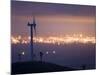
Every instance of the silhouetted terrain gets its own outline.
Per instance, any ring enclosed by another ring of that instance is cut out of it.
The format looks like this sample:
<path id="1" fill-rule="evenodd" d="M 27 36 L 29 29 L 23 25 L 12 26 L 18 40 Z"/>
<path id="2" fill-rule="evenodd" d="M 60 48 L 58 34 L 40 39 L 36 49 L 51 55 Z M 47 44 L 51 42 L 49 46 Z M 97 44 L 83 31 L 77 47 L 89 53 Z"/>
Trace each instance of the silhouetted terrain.
<path id="1" fill-rule="evenodd" d="M 55 64 L 44 62 L 35 61 L 33 62 L 21 62 L 13 63 L 12 66 L 12 74 L 20 74 L 31 73 L 35 73 L 48 72 L 62 71 L 70 71 L 75 70 L 75 69 L 67 67 L 60 66 Z"/>
<path id="2" fill-rule="evenodd" d="M 95 45 L 93 44 L 73 44 L 61 45 L 57 46 L 59 45 L 47 44 L 40 44 L 35 43 L 34 46 L 34 51 L 36 55 L 35 59 L 38 61 L 31 62 L 24 62 L 26 61 L 30 61 L 30 55 L 29 44 L 25 44 L 21 45 L 20 44 L 14 45 L 12 45 L 12 73 L 15 74 L 32 73 L 51 72 L 59 71 L 63 71 L 80 70 L 84 70 L 85 67 L 85 70 L 94 69 L 96 68 L 95 55 L 96 55 L 95 50 Z M 46 61 L 42 63 L 40 62 L 39 61 L 40 60 L 39 53 L 41 50 L 44 54 L 43 59 L 43 61 Z M 25 55 L 21 56 L 21 58 L 19 61 L 18 55 L 18 51 L 19 53 L 21 49 L 22 50 L 25 52 Z M 54 54 L 52 53 L 53 49 L 56 53 Z M 49 53 L 50 54 L 46 54 L 47 50 Z M 48 62 L 50 63 L 47 63 Z M 59 65 L 56 65 L 57 64 Z M 62 66 L 59 66 L 60 65 Z M 76 69 L 73 69 L 74 68 Z"/>

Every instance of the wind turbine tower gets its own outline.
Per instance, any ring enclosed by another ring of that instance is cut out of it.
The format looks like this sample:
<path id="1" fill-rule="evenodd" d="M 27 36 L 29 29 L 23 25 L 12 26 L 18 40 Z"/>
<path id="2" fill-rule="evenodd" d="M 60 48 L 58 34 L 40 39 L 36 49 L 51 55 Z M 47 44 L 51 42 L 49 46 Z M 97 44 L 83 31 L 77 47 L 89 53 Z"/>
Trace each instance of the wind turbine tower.
<path id="1" fill-rule="evenodd" d="M 35 18 L 33 18 L 33 23 L 29 23 L 29 21 L 27 25 L 30 27 L 30 46 L 31 56 L 31 60 L 35 59 L 34 58 L 33 47 L 33 28 L 34 26 L 34 31 L 36 36 L 36 27 Z"/>

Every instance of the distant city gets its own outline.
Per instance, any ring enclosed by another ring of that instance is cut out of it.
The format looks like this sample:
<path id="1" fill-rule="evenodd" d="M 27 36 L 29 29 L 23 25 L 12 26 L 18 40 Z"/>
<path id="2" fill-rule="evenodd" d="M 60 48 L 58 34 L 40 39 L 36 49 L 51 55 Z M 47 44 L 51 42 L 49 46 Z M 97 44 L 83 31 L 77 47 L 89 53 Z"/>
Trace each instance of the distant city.
<path id="1" fill-rule="evenodd" d="M 38 42 L 39 43 L 45 43 L 58 44 L 58 45 L 62 44 L 75 43 L 85 43 L 83 44 L 88 43 L 90 43 L 95 44 L 96 42 L 96 38 L 93 36 L 84 35 L 80 34 L 75 34 L 71 35 L 66 35 L 52 36 L 41 36 L 33 37 L 33 39 L 34 43 Z M 20 44 L 18 43 L 22 44 L 26 44 L 30 43 L 30 37 L 28 36 L 23 36 L 19 35 L 17 36 L 12 36 L 11 39 L 11 43 L 14 44 Z"/>

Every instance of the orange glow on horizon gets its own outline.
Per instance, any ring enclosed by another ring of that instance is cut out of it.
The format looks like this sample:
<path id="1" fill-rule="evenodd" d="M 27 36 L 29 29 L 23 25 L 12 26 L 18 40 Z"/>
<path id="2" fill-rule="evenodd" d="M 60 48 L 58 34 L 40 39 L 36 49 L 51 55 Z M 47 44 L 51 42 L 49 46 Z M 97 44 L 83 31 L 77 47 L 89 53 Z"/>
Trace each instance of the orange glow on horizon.
<path id="1" fill-rule="evenodd" d="M 93 36 L 87 36 L 80 34 L 72 34 L 74 35 L 70 35 L 60 36 L 62 35 L 58 36 L 47 36 L 49 37 L 44 36 L 46 37 L 42 36 L 33 37 L 33 42 L 36 43 L 42 43 L 55 44 L 59 45 L 62 44 L 76 43 L 84 43 L 82 44 L 90 43 L 95 44 L 96 42 L 96 38 Z M 26 44 L 30 43 L 30 37 L 23 37 L 19 35 L 20 36 L 15 36 L 17 37 L 13 36 L 11 38 L 11 43 L 14 44 Z"/>

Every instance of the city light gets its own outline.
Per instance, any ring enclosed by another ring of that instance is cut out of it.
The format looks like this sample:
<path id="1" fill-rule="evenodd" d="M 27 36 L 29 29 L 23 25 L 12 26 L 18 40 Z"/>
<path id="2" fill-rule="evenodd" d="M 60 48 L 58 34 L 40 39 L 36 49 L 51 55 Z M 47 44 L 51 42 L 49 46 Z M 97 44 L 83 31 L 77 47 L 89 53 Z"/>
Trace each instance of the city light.
<path id="1" fill-rule="evenodd" d="M 57 51 L 53 51 L 53 54 L 57 53 L 55 52 Z"/>
<path id="2" fill-rule="evenodd" d="M 23 55 L 25 55 L 25 52 L 20 53 Z"/>
<path id="3" fill-rule="evenodd" d="M 46 53 L 47 54 L 49 54 L 48 50 Z"/>
<path id="4" fill-rule="evenodd" d="M 75 34 L 71 35 L 67 35 L 61 36 L 62 35 L 58 36 L 47 36 L 49 37 L 45 36 L 41 36 L 33 37 L 33 42 L 36 43 L 41 43 L 54 44 L 60 45 L 63 44 L 76 43 L 84 43 L 82 44 L 90 43 L 95 44 L 96 42 L 96 38 L 93 36 L 88 36 L 80 34 Z M 30 43 L 30 37 L 24 37 L 26 36 L 23 37 L 19 35 L 20 36 L 15 36 L 17 37 L 13 36 L 11 38 L 11 43 L 14 44 L 26 44 Z"/>

